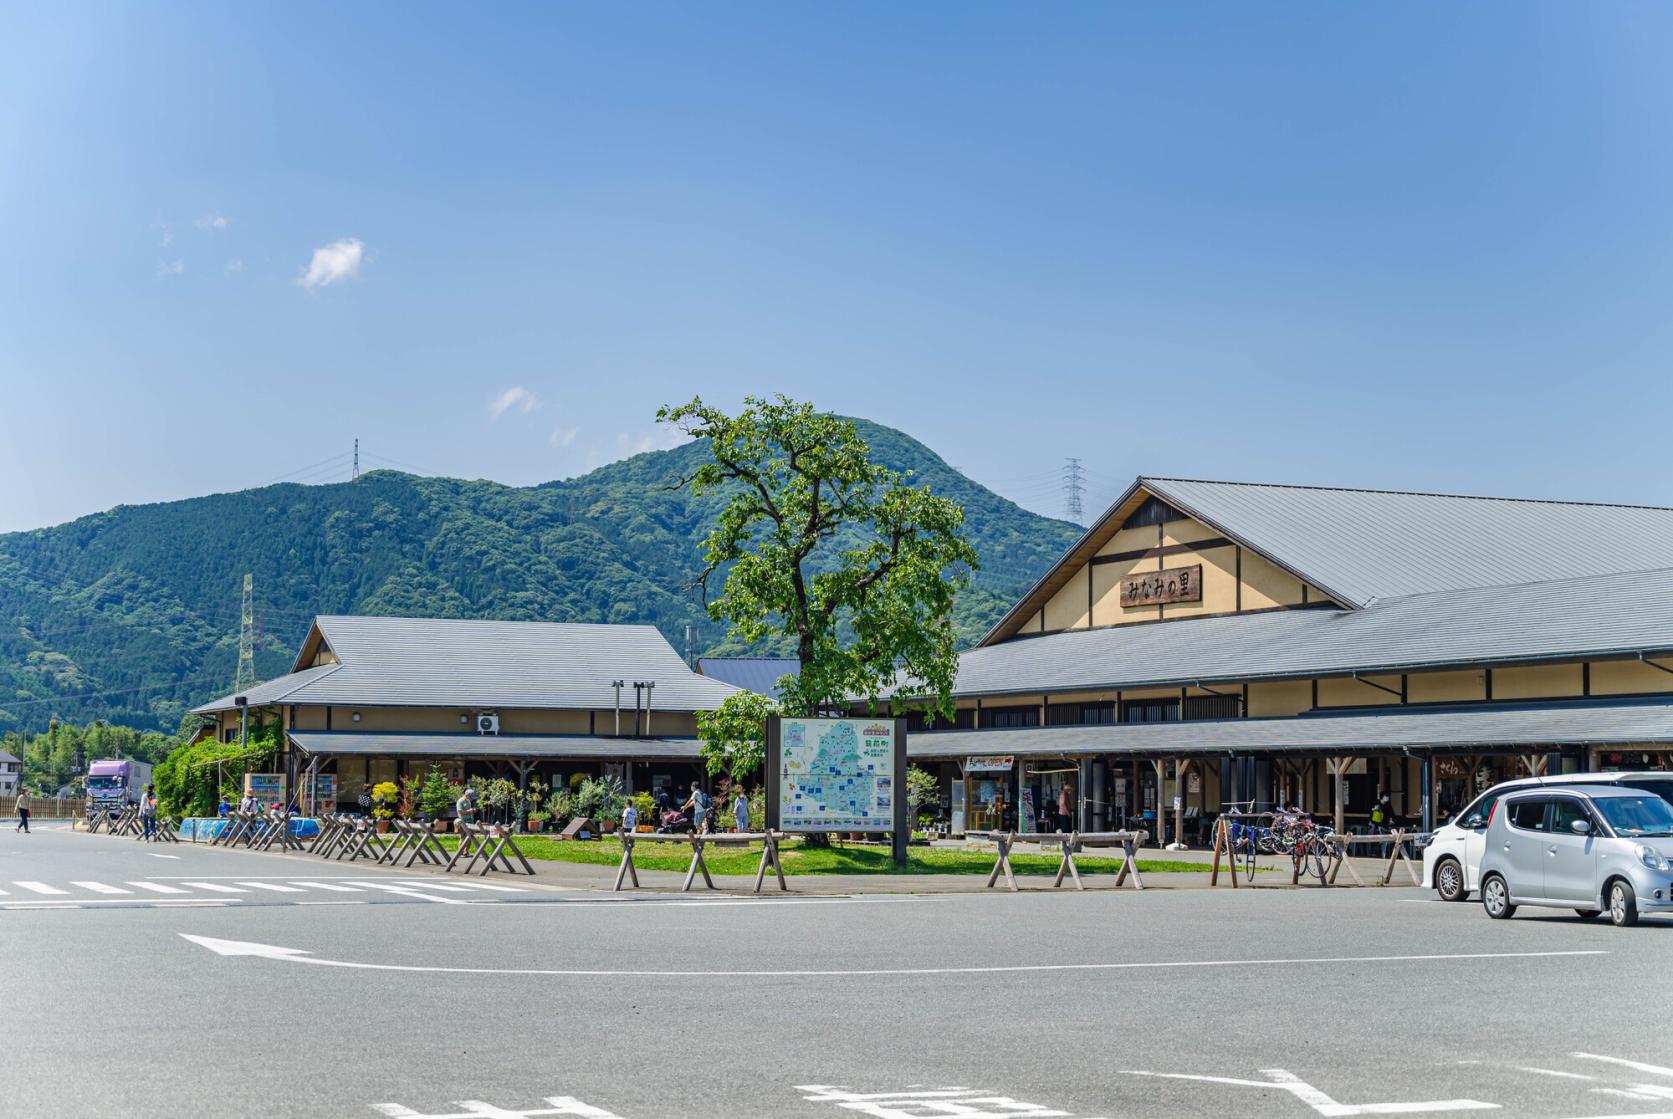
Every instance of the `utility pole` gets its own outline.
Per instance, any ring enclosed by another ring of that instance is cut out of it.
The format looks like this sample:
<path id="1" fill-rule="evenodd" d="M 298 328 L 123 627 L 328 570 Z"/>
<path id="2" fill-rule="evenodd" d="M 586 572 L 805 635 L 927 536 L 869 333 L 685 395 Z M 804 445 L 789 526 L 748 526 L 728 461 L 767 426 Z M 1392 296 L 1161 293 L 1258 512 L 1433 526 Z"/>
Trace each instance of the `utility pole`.
<path id="1" fill-rule="evenodd" d="M 239 654 L 233 691 L 241 691 L 256 683 L 253 661 L 254 641 L 253 574 L 246 573 L 243 580 Z"/>
<path id="2" fill-rule="evenodd" d="M 352 467 L 351 480 L 358 479 L 359 467 L 358 437 L 354 438 L 353 457 L 353 463 Z"/>
<path id="3" fill-rule="evenodd" d="M 1084 471 L 1081 458 L 1068 457 L 1062 471 L 1066 519 L 1077 524 L 1083 524 L 1083 511 L 1082 496 L 1084 488 Z"/>

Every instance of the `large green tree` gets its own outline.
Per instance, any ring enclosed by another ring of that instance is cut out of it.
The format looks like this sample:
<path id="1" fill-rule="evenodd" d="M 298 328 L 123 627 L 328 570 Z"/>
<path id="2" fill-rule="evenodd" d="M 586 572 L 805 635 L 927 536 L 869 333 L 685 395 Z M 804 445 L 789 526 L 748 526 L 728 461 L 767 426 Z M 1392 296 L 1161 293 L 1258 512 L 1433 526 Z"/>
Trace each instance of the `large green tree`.
<path id="1" fill-rule="evenodd" d="M 919 706 L 951 715 L 951 686 L 957 664 L 953 606 L 977 565 L 977 553 L 965 538 L 963 507 L 875 461 L 853 422 L 779 395 L 771 400 L 749 397 L 732 416 L 700 400 L 659 410 L 657 418 L 705 442 L 710 455 L 677 483 L 700 496 L 714 493 L 726 499 L 703 545 L 705 564 L 696 582 L 710 617 L 726 624 L 732 639 L 752 644 L 774 636 L 790 639 L 800 671 L 781 681 L 782 706 L 787 715 L 814 715 L 863 701 L 872 711 L 902 676 L 911 678 Z M 739 715 L 759 719 L 759 703 L 735 698 L 734 707 L 706 720 L 705 743 L 711 743 L 711 767 L 727 750 L 743 758 L 737 744 Z"/>

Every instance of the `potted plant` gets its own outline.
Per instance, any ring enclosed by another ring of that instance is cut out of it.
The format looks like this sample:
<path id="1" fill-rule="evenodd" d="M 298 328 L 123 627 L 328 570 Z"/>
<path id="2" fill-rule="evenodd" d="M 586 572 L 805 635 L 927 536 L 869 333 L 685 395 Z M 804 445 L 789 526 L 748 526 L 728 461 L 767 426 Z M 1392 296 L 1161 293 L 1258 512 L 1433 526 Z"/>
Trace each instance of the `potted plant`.
<path id="1" fill-rule="evenodd" d="M 639 832 L 654 833 L 657 823 L 657 809 L 655 799 L 648 793 L 642 792 L 634 795 L 631 799 L 637 812 L 638 822 L 635 830 Z"/>
<path id="2" fill-rule="evenodd" d="M 574 811 L 572 794 L 566 789 L 559 788 L 553 791 L 546 800 L 543 813 L 547 818 L 553 831 L 560 830 L 568 823 Z"/>
<path id="3" fill-rule="evenodd" d="M 418 803 L 421 810 L 435 825 L 437 832 L 447 832 L 447 815 L 463 789 L 448 782 L 444 771 L 439 766 L 431 765 L 418 792 Z"/>
<path id="4" fill-rule="evenodd" d="M 536 811 L 529 813 L 526 819 L 527 830 L 532 833 L 539 833 L 542 829 L 547 820 L 547 816 L 543 812 Z"/>
<path id="5" fill-rule="evenodd" d="M 372 795 L 372 814 L 376 823 L 376 830 L 381 833 L 389 831 L 391 826 L 390 822 L 395 815 L 395 807 L 398 802 L 400 791 L 394 782 L 384 781 L 374 785 Z"/>

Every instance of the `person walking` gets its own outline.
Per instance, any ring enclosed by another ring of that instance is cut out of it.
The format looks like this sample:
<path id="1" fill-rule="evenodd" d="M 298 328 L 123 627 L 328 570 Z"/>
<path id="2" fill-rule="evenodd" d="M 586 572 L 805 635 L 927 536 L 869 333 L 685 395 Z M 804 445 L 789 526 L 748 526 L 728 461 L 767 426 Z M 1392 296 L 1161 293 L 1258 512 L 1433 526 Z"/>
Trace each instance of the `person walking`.
<path id="1" fill-rule="evenodd" d="M 687 812 L 693 834 L 703 834 L 711 803 L 709 797 L 701 788 L 699 782 L 693 781 L 691 787 L 691 795 L 682 806 L 682 811 Z"/>
<path id="2" fill-rule="evenodd" d="M 455 806 L 459 822 L 463 824 L 475 824 L 477 815 L 476 792 L 474 786 L 467 786 L 464 792 L 458 799 Z"/>
<path id="3" fill-rule="evenodd" d="M 734 802 L 734 813 L 737 832 L 749 832 L 749 802 L 740 784 Z"/>
<path id="4" fill-rule="evenodd" d="M 638 824 L 638 813 L 632 799 L 626 799 L 624 805 L 621 820 L 621 829 L 624 834 L 631 834 L 635 832 Z"/>
<path id="5" fill-rule="evenodd" d="M 148 785 L 140 798 L 139 806 L 143 829 L 142 838 L 147 842 L 156 840 L 157 799 L 155 795 L 154 785 Z"/>
<path id="6" fill-rule="evenodd" d="M 31 808 L 31 796 L 26 786 L 21 786 L 16 801 L 16 806 L 19 817 L 19 823 L 15 830 L 29 835 L 29 824 Z"/>

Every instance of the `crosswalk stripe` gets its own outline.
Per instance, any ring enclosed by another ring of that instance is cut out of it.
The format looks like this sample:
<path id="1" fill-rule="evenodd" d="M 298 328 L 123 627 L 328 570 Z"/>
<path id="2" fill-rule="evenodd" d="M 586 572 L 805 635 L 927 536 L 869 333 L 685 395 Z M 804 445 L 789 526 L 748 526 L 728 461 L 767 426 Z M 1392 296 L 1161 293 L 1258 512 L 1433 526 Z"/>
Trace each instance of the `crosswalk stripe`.
<path id="1" fill-rule="evenodd" d="M 209 882 L 193 881 L 188 881 L 181 884 L 185 886 L 222 893 L 243 894 L 248 892 L 248 890 L 238 887 Z"/>
<path id="2" fill-rule="evenodd" d="M 264 882 L 248 881 L 241 881 L 239 885 L 276 892 L 291 893 L 300 893 L 305 892 L 296 887 Z"/>
<path id="3" fill-rule="evenodd" d="M 450 904 L 472 904 L 464 900 L 422 892 L 417 888 L 409 886 L 384 882 L 358 881 L 354 884 L 378 890 L 389 892 L 397 895 Z"/>
<path id="4" fill-rule="evenodd" d="M 129 894 L 133 891 L 123 889 L 99 882 L 89 881 L 75 881 L 70 884 L 101 894 Z"/>
<path id="5" fill-rule="evenodd" d="M 456 893 L 466 893 L 470 890 L 464 886 L 444 884 L 426 881 L 412 880 L 406 880 L 393 883 L 407 888 L 418 888 Z"/>
<path id="6" fill-rule="evenodd" d="M 323 890 L 337 892 L 365 892 L 357 887 L 314 881 L 298 881 L 293 884 Z"/>
<path id="7" fill-rule="evenodd" d="M 4 889 L 0 889 L 0 896 L 6 896 L 10 893 Z"/>
<path id="8" fill-rule="evenodd" d="M 125 884 L 145 890 L 162 894 L 183 894 L 187 892 L 173 886 L 163 885 L 158 883 L 139 881 L 130 881 Z"/>
<path id="9" fill-rule="evenodd" d="M 467 887 L 476 889 L 503 892 L 528 892 L 525 888 L 513 887 L 472 881 L 461 884 Z"/>
<path id="10" fill-rule="evenodd" d="M 14 885 L 38 894 L 49 895 L 64 895 L 68 892 L 43 883 L 32 881 L 15 881 Z"/>

